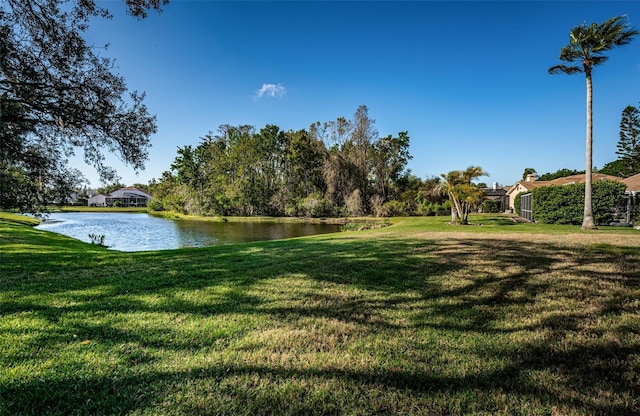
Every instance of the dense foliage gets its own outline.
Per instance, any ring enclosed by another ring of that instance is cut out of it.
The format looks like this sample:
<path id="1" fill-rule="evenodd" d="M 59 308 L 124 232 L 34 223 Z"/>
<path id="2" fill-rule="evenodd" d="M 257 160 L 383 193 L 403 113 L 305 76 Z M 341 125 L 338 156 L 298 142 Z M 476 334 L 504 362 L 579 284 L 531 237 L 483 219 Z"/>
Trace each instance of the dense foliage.
<path id="1" fill-rule="evenodd" d="M 536 180 L 541 181 L 550 181 L 559 178 L 564 177 L 581 174 L 583 174 L 586 172 L 583 170 L 574 170 L 566 168 L 562 168 L 554 172 L 548 172 L 543 174 L 539 176 Z"/>
<path id="2" fill-rule="evenodd" d="M 582 205 L 584 201 L 584 183 L 558 186 L 545 186 L 536 188 L 532 191 L 533 197 L 533 215 L 537 222 L 548 224 L 581 224 L 583 219 Z M 593 209 L 594 219 L 597 225 L 607 225 L 614 220 L 615 210 L 623 200 L 626 187 L 623 183 L 612 181 L 598 181 L 593 183 Z"/>
<path id="3" fill-rule="evenodd" d="M 502 205 L 502 201 L 498 200 L 484 200 L 481 205 L 482 209 L 482 212 L 489 213 L 498 213 L 501 211 Z"/>
<path id="4" fill-rule="evenodd" d="M 640 172 L 640 109 L 633 106 L 628 106 L 623 110 L 620 125 L 620 138 L 618 143 L 616 152 L 620 157 L 622 163 L 621 176 L 626 177 L 631 176 Z"/>
<path id="5" fill-rule="evenodd" d="M 400 132 L 395 136 L 379 137 L 366 106 L 360 106 L 352 119 L 341 117 L 334 121 L 313 123 L 308 130 L 285 131 L 274 125 L 268 125 L 257 131 L 251 126 L 220 125 L 217 134 L 208 133 L 197 146 L 180 147 L 170 170 L 165 172 L 161 178 L 152 182 L 150 189 L 163 208 L 180 212 L 205 215 L 329 216 L 351 216 L 374 214 L 379 216 L 408 215 L 433 210 L 433 204 L 442 204 L 443 198 L 428 191 L 439 181 L 421 181 L 405 169 L 410 158 L 408 132 Z"/>
<path id="6" fill-rule="evenodd" d="M 150 137 L 156 130 L 155 117 L 149 114 L 143 102 L 144 94 L 128 91 L 123 78 L 113 72 L 113 61 L 99 54 L 94 45 L 87 44 L 83 36 L 92 18 L 111 18 L 108 10 L 96 5 L 93 0 L 74 1 L 68 0 L 4 0 L 0 5 L 0 187 L 2 206 L 36 211 L 49 201 L 63 202 L 83 179 L 78 171 L 67 168 L 66 159 L 78 149 L 82 150 L 85 161 L 93 165 L 106 182 L 116 179 L 115 171 L 105 164 L 105 152 L 115 152 L 122 161 L 137 169 L 144 168 Z M 158 9 L 167 0 L 125 0 L 129 14 L 140 18 L 145 16 L 148 9 Z"/>

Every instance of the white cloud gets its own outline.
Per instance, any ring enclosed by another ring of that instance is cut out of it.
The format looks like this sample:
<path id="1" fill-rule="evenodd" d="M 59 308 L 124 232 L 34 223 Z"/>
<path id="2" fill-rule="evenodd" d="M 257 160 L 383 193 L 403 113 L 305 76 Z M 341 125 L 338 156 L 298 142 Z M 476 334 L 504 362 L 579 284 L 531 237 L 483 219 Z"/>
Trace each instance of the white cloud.
<path id="1" fill-rule="evenodd" d="M 264 96 L 275 98 L 276 97 L 281 98 L 286 95 L 286 88 L 281 84 L 264 84 L 256 93 L 255 98 L 261 98 Z"/>

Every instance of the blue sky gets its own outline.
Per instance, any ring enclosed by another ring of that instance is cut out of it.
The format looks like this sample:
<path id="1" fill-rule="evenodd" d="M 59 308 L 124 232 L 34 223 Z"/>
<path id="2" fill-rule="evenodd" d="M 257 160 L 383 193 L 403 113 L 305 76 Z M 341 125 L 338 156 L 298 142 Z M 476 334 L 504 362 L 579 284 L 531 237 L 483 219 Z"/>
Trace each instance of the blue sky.
<path id="1" fill-rule="evenodd" d="M 520 179 L 525 167 L 534 167 L 540 174 L 562 168 L 585 169 L 585 75 L 548 75 L 548 68 L 557 64 L 560 48 L 569 43 L 569 29 L 583 23 L 600 23 L 613 16 L 626 14 L 632 26 L 640 29 L 640 1 L 414 1 L 410 2 L 210 1 L 172 0 L 163 12 L 139 21 L 126 15 L 121 1 L 102 2 L 114 15 L 114 20 L 95 20 L 86 36 L 95 44 L 111 43 L 103 54 L 114 59 L 130 90 L 146 91 L 149 111 L 157 115 L 158 133 L 153 136 L 147 168 L 137 175 L 110 156 L 125 184 L 146 183 L 169 169 L 179 147 L 198 144 L 205 134 L 223 124 L 249 124 L 259 128 L 272 123 L 285 130 L 307 128 L 312 122 L 333 120 L 340 116 L 352 117 L 359 105 L 366 105 L 381 137 L 407 130 L 411 140 L 411 173 L 424 178 L 477 164 L 491 174 L 481 181 L 509 185 Z M 615 159 L 622 109 L 640 103 L 640 38 L 608 53 L 610 60 L 594 70 L 594 165 L 599 167 Z M 100 184 L 93 169 L 73 160 L 96 188 Z"/>

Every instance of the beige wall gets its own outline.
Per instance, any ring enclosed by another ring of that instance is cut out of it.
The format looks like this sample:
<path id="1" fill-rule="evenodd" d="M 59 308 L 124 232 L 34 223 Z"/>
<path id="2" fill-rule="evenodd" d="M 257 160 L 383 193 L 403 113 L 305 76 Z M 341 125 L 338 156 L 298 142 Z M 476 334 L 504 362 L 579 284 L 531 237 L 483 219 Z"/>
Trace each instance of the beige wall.
<path id="1" fill-rule="evenodd" d="M 513 210 L 515 209 L 514 205 L 515 199 L 518 194 L 522 192 L 528 192 L 528 189 L 518 182 L 510 189 L 508 193 L 509 199 L 509 208 Z"/>

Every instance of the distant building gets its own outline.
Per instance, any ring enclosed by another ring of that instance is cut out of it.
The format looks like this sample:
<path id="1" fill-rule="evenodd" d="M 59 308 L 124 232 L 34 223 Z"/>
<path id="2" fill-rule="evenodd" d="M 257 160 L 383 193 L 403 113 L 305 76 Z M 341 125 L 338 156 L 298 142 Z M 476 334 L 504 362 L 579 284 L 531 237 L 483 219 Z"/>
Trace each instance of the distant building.
<path id="1" fill-rule="evenodd" d="M 640 203 L 640 173 L 635 175 L 627 178 L 622 181 L 627 186 L 626 193 L 627 205 L 624 212 L 625 216 L 626 222 L 631 222 L 633 215 L 634 207 L 637 207 Z"/>
<path id="2" fill-rule="evenodd" d="M 507 193 L 510 187 L 500 187 L 497 182 L 494 182 L 492 188 L 483 188 L 483 201 L 487 200 L 492 201 L 499 201 L 500 203 L 499 212 L 505 212 L 509 207 L 509 199 Z"/>
<path id="3" fill-rule="evenodd" d="M 580 174 L 557 178 L 550 181 L 537 181 L 534 174 L 528 175 L 525 180 L 517 182 L 508 192 L 509 202 L 510 209 L 514 209 L 515 201 L 517 195 L 523 193 L 519 215 L 530 221 L 534 221 L 532 204 L 533 204 L 531 191 L 535 188 L 554 185 L 558 186 L 584 183 L 586 178 L 586 174 Z M 637 195 L 640 194 L 640 174 L 635 175 L 625 179 L 611 175 L 597 173 L 592 173 L 592 183 L 604 180 L 624 183 L 626 186 L 625 199 L 617 206 L 610 207 L 615 213 L 618 222 L 627 224 L 631 224 L 633 211 L 638 201 Z"/>
<path id="4" fill-rule="evenodd" d="M 566 185 L 586 182 L 585 181 L 585 174 L 580 174 L 557 178 L 550 181 L 537 181 L 535 174 L 529 174 L 525 180 L 516 182 L 516 183 L 507 193 L 509 197 L 509 205 L 510 209 L 514 209 L 515 199 L 518 194 L 524 192 L 529 192 L 538 187 L 554 185 Z M 599 180 L 606 180 L 624 182 L 624 179 L 611 175 L 596 173 L 592 173 L 592 184 Z"/>
<path id="5" fill-rule="evenodd" d="M 88 199 L 88 206 L 94 206 L 111 207 L 115 206 L 130 207 L 142 207 L 147 206 L 148 202 L 153 197 L 143 190 L 133 187 L 125 187 L 106 195 L 102 194 L 94 195 Z"/>

